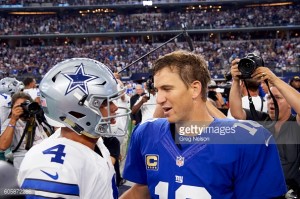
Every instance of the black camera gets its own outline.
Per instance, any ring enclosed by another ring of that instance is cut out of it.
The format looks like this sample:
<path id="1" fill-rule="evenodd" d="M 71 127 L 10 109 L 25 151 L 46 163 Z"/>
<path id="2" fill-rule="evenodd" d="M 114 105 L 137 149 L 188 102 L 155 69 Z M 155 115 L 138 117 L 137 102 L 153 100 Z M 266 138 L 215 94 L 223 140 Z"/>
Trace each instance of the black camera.
<path id="1" fill-rule="evenodd" d="M 238 77 L 241 79 L 250 79 L 251 77 L 251 76 L 256 69 L 261 66 L 264 66 L 264 63 L 263 58 L 253 53 L 249 53 L 247 56 L 241 59 L 240 60 L 238 64 L 238 68 L 241 73 L 243 73 Z M 224 76 L 224 77 L 226 81 L 229 81 L 233 78 L 229 70 Z"/>
<path id="2" fill-rule="evenodd" d="M 147 98 L 148 101 L 150 98 L 150 93 L 146 94 L 148 93 L 144 93 L 140 96 L 143 96 L 147 94 L 146 98 Z"/>
<path id="3" fill-rule="evenodd" d="M 152 75 L 150 76 L 149 76 L 148 80 L 146 82 L 146 86 L 149 91 L 156 89 L 154 87 L 154 80 Z"/>
<path id="4" fill-rule="evenodd" d="M 253 53 L 249 53 L 248 55 L 240 60 L 238 64 L 238 68 L 241 73 L 240 79 L 250 79 L 252 74 L 258 67 L 263 66 L 264 66 L 264 62 L 262 58 Z"/>
<path id="5" fill-rule="evenodd" d="M 22 117 L 26 118 L 32 115 L 34 115 L 40 112 L 41 108 L 39 104 L 36 102 L 31 102 L 28 100 L 26 100 L 26 101 L 20 104 L 20 105 L 22 108 L 24 112 L 21 116 Z"/>

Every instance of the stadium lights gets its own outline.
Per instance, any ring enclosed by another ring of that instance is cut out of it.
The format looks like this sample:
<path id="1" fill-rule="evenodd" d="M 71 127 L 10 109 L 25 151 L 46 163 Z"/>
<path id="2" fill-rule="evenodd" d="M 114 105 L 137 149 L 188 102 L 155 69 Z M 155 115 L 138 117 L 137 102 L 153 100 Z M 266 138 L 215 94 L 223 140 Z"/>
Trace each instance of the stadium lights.
<path id="1" fill-rule="evenodd" d="M 143 1 L 143 6 L 152 6 L 153 4 L 152 0 L 148 1 Z"/>

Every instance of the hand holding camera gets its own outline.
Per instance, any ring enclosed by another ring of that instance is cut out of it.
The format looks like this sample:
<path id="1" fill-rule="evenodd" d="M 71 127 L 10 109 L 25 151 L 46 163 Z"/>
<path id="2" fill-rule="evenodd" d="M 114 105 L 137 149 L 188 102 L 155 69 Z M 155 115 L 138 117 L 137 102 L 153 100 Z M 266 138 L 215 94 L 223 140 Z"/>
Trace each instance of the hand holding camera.
<path id="1" fill-rule="evenodd" d="M 17 121 L 21 116 L 24 112 L 24 111 L 20 104 L 17 104 L 13 107 L 12 108 L 11 119 Z"/>
<path id="2" fill-rule="evenodd" d="M 149 95 L 145 93 L 146 94 L 142 95 L 142 99 L 143 103 L 147 102 L 150 98 L 150 95 Z"/>
<path id="3" fill-rule="evenodd" d="M 40 105 L 36 102 L 31 102 L 28 100 L 25 101 L 18 106 L 21 107 L 23 111 L 22 113 L 24 113 L 19 117 L 27 118 L 38 113 L 41 109 Z"/>
<path id="4" fill-rule="evenodd" d="M 232 65 L 230 73 L 226 74 L 225 77 L 226 80 L 230 80 L 233 78 L 234 80 L 245 79 L 249 79 L 253 78 L 253 74 L 256 70 L 257 69 L 261 67 L 264 67 L 264 62 L 262 58 L 253 53 L 249 53 L 247 56 L 241 59 L 236 59 L 232 61 Z"/>
<path id="5" fill-rule="evenodd" d="M 259 67 L 259 68 L 255 70 L 251 77 L 254 79 L 256 79 L 261 82 L 264 81 L 269 81 L 267 82 L 271 85 L 269 86 L 274 85 L 276 85 L 281 81 L 280 78 L 275 75 L 269 68 L 265 67 Z"/>
<path id="6" fill-rule="evenodd" d="M 236 59 L 232 61 L 232 63 L 230 73 L 228 73 L 226 77 L 225 77 L 227 81 L 231 80 L 232 79 L 236 81 L 239 81 L 240 79 L 241 73 L 238 68 L 238 64 L 240 60 L 241 59 Z"/>

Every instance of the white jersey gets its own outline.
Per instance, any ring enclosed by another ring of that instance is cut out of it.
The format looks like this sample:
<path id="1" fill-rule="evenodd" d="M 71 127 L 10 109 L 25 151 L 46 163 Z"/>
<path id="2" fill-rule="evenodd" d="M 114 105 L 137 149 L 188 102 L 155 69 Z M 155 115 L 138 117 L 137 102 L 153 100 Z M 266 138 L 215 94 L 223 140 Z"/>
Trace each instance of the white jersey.
<path id="1" fill-rule="evenodd" d="M 11 96 L 6 94 L 0 94 L 0 127 L 8 117 L 11 110 Z"/>
<path id="2" fill-rule="evenodd" d="M 35 101 L 37 97 L 40 97 L 40 90 L 37 88 L 32 88 L 28 89 L 24 89 L 23 92 L 29 94 L 34 101 Z"/>
<path id="3" fill-rule="evenodd" d="M 21 188 L 34 190 L 34 195 L 53 198 L 103 198 L 108 199 L 113 198 L 117 198 L 117 189 L 115 185 L 114 168 L 111 162 L 109 153 L 103 143 L 102 139 L 100 138 L 97 144 L 101 151 L 103 157 L 102 157 L 86 146 L 82 144 L 66 138 L 58 137 L 59 138 L 52 137 L 31 148 L 26 155 L 21 165 L 18 176 L 18 182 Z"/>

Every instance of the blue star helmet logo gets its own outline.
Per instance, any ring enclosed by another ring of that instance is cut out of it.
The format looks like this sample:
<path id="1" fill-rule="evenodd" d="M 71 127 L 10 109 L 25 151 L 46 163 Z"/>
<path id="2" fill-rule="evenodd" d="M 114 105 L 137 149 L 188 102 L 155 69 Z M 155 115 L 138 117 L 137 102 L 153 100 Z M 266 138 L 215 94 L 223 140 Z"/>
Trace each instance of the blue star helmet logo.
<path id="1" fill-rule="evenodd" d="M 72 74 L 68 73 L 70 74 L 63 73 L 64 76 L 70 80 L 70 82 L 66 91 L 65 95 L 66 95 L 77 88 L 79 89 L 87 95 L 89 94 L 88 88 L 87 86 L 87 82 L 91 81 L 98 78 L 97 76 L 86 74 L 84 70 L 84 66 L 82 63 L 78 66 L 75 66 L 79 68 Z"/>

